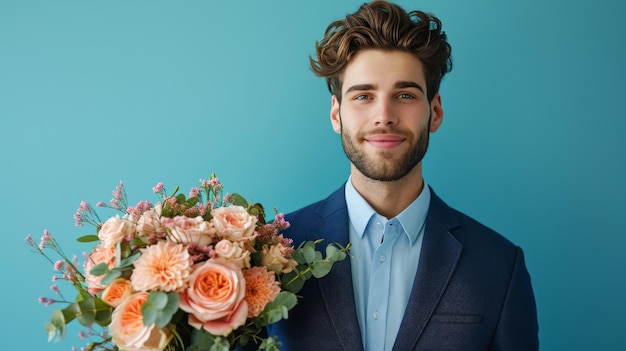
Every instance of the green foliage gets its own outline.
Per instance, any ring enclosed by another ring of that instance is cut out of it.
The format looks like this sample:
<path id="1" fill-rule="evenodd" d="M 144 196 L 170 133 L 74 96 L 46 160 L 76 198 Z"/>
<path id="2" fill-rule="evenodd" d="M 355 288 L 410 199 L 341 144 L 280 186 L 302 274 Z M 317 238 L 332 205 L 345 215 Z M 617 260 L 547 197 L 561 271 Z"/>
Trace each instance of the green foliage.
<path id="1" fill-rule="evenodd" d="M 232 205 L 241 206 L 245 208 L 247 208 L 249 205 L 247 201 L 244 197 L 239 194 L 235 193 L 231 194 L 228 200 L 228 202 L 232 204 Z"/>
<path id="2" fill-rule="evenodd" d="M 177 293 L 168 293 L 157 291 L 151 291 L 147 300 L 142 306 L 141 310 L 142 312 L 144 326 L 150 325 L 154 323 L 158 328 L 164 328 L 169 324 L 174 314 L 177 312 L 179 304 L 179 299 Z"/>
<path id="3" fill-rule="evenodd" d="M 48 334 L 48 341 L 59 341 L 64 338 L 66 331 L 66 324 L 75 319 L 81 324 L 87 327 L 91 327 L 95 323 L 101 326 L 106 326 L 110 324 L 112 311 L 112 307 L 108 305 L 98 298 L 83 294 L 79 294 L 75 302 L 68 304 L 65 308 L 54 310 L 49 323 L 45 323 L 45 328 Z"/>
<path id="4" fill-rule="evenodd" d="M 280 278 L 283 289 L 291 292 L 296 293 L 303 287 L 305 281 L 312 277 L 319 278 L 326 276 L 331 271 L 333 264 L 346 258 L 346 253 L 349 249 L 350 245 L 344 247 L 337 243 L 332 243 L 326 246 L 325 253 L 325 258 L 322 253 L 316 250 L 316 246 L 323 241 L 321 240 L 303 242 L 293 253 L 292 258 L 299 264 L 292 272 L 285 274 Z"/>
<path id="5" fill-rule="evenodd" d="M 95 242 L 99 241 L 99 237 L 97 235 L 91 234 L 93 235 L 85 235 L 80 237 L 76 239 L 78 242 L 85 243 Z"/>
<path id="6" fill-rule="evenodd" d="M 191 346 L 186 348 L 186 351 L 230 351 L 230 343 L 228 339 L 224 337 L 220 336 L 215 336 L 207 332 L 203 329 L 196 330 L 194 329 L 191 335 Z"/>

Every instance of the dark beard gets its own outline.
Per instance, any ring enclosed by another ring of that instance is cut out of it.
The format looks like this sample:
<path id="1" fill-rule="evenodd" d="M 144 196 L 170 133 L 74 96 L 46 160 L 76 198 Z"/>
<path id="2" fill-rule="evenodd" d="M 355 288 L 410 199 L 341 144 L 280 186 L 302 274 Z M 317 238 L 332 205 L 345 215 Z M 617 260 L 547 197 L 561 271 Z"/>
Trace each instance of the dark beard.
<path id="1" fill-rule="evenodd" d="M 375 159 L 368 159 L 367 155 L 355 144 L 353 136 L 344 133 L 342 125 L 341 134 L 342 146 L 347 157 L 361 173 L 372 180 L 388 182 L 399 180 L 405 176 L 420 163 L 425 155 L 428 148 L 429 142 L 430 116 L 429 121 L 418 137 L 413 148 L 409 150 L 398 159 L 392 159 L 391 152 L 379 151 L 378 154 L 384 161 L 379 161 Z"/>

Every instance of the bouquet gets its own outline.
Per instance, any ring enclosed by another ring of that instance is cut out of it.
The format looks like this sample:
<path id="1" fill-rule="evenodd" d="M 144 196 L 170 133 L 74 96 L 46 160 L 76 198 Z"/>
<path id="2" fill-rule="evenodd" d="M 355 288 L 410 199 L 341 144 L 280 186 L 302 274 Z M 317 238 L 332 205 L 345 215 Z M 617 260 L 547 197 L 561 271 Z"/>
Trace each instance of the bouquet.
<path id="1" fill-rule="evenodd" d="M 109 208 L 121 212 L 102 221 L 93 207 L 82 201 L 74 217 L 77 225 L 91 224 L 95 226 L 96 234 L 79 237 L 77 241 L 92 244 L 82 263 L 75 255 L 70 259 L 47 229 L 38 244 L 29 234 L 25 240 L 35 252 L 43 255 L 55 267 L 53 281 L 67 281 L 77 292 L 75 300 L 66 300 L 55 282 L 52 288 L 59 298 L 39 298 L 46 306 L 62 304 L 63 308 L 55 309 L 45 326 L 49 341 L 62 339 L 66 333 L 66 325 L 75 320 L 88 329 L 78 334 L 90 340 L 83 350 L 176 351 L 229 350 L 253 342 L 262 350 L 280 350 L 280 341 L 272 337 L 262 337 L 261 331 L 267 325 L 288 318 L 288 311 L 297 304 L 297 293 L 307 279 L 323 277 L 331 270 L 333 263 L 344 259 L 349 248 L 333 242 L 325 247 L 325 255 L 315 249 L 321 240 L 304 242 L 296 248 L 281 232 L 290 226 L 282 214 L 275 211 L 274 221 L 266 222 L 264 208 L 260 203 L 250 204 L 240 194 L 223 194 L 223 185 L 214 174 L 207 180 L 200 180 L 200 186 L 192 188 L 187 196 L 178 192 L 179 188 L 168 194 L 161 182 L 152 189 L 158 199 L 155 204 L 142 200 L 134 206 L 129 206 L 122 182 L 117 186 L 109 203 L 98 202 L 97 207 Z M 51 251 L 58 255 L 58 260 L 47 254 Z"/>

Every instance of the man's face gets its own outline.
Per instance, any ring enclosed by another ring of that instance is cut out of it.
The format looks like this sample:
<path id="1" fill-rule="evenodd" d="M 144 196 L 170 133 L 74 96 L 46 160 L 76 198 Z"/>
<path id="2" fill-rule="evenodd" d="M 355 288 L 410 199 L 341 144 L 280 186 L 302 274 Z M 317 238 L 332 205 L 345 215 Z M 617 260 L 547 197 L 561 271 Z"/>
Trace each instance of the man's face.
<path id="1" fill-rule="evenodd" d="M 430 103 L 427 99 L 425 79 L 421 62 L 409 53 L 398 51 L 387 51 L 371 49 L 361 51 L 355 55 L 347 66 L 343 75 L 341 105 L 333 95 L 331 111 L 331 121 L 336 132 L 341 133 L 342 143 L 345 152 L 355 169 L 368 178 L 380 181 L 393 181 L 403 178 L 419 164 L 424 156 L 428 147 L 429 133 L 437 130 L 442 120 L 443 112 L 438 93 Z"/>

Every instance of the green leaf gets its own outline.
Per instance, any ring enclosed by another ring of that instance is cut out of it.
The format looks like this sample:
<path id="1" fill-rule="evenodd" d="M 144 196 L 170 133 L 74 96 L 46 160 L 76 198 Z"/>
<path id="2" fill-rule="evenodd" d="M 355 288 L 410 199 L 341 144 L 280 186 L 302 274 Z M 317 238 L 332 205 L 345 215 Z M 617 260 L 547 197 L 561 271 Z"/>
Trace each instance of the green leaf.
<path id="1" fill-rule="evenodd" d="M 326 259 L 330 260 L 333 262 L 341 261 L 341 260 L 345 259 L 346 255 L 345 252 L 342 251 L 334 245 L 333 244 L 329 244 L 326 248 Z"/>
<path id="2" fill-rule="evenodd" d="M 299 276 L 298 272 L 296 270 L 292 270 L 292 271 L 281 276 L 281 286 L 286 290 L 290 292 L 296 293 L 301 290 L 306 280 L 303 276 Z"/>
<path id="3" fill-rule="evenodd" d="M 260 326 L 263 326 L 278 322 L 283 319 L 288 319 L 288 311 L 294 307 L 297 303 L 297 298 L 295 294 L 291 292 L 286 291 L 282 291 L 275 300 L 268 303 L 263 311 L 259 317 Z"/>
<path id="4" fill-rule="evenodd" d="M 105 262 L 101 262 L 93 266 L 89 272 L 92 275 L 97 276 L 101 276 L 106 274 L 109 272 L 109 268 L 107 264 Z"/>
<path id="5" fill-rule="evenodd" d="M 186 198 L 184 194 L 178 194 L 176 197 L 176 202 L 179 204 L 184 204 L 186 202 Z"/>
<path id="6" fill-rule="evenodd" d="M 118 269 L 113 269 L 106 275 L 101 279 L 100 284 L 104 285 L 108 285 L 109 284 L 114 280 L 118 278 L 122 275 L 122 271 Z"/>
<path id="7" fill-rule="evenodd" d="M 96 310 L 95 305 L 93 299 L 86 299 L 76 303 L 79 309 L 79 312 L 77 316 L 77 320 L 83 325 L 89 327 L 94 324 Z"/>
<path id="8" fill-rule="evenodd" d="M 167 326 L 178 309 L 179 303 L 179 299 L 177 293 L 168 293 L 156 291 L 152 291 L 149 296 L 146 302 L 143 304 L 141 309 L 143 318 L 144 325 L 150 325 L 154 323 L 157 327 L 162 328 Z"/>
<path id="9" fill-rule="evenodd" d="M 127 267 L 131 265 L 141 256 L 141 252 L 136 252 L 136 253 L 126 258 L 121 260 L 118 266 L 119 268 L 123 268 Z"/>
<path id="10" fill-rule="evenodd" d="M 52 312 L 50 322 L 43 324 L 48 334 L 48 342 L 54 341 L 57 342 L 61 341 L 65 337 L 66 331 L 66 322 L 63 311 L 57 309 Z"/>
<path id="11" fill-rule="evenodd" d="M 310 264 L 315 261 L 317 257 L 315 249 L 313 245 L 306 245 L 303 249 L 303 255 L 305 259 L 306 263 Z"/>
<path id="12" fill-rule="evenodd" d="M 249 205 L 247 201 L 244 197 L 236 193 L 232 193 L 234 194 L 231 194 L 229 199 L 228 202 L 230 202 L 232 205 L 241 206 L 245 208 L 247 208 Z"/>
<path id="13" fill-rule="evenodd" d="M 207 332 L 203 329 L 198 330 L 194 329 L 191 335 L 191 345 L 185 349 L 188 351 L 229 351 L 231 346 L 227 338 L 220 336 L 215 336 Z"/>
<path id="14" fill-rule="evenodd" d="M 310 265 L 312 275 L 317 278 L 319 278 L 323 277 L 329 273 L 332 268 L 333 262 L 329 260 L 325 259 L 324 260 L 320 260 L 315 262 Z"/>
<path id="15" fill-rule="evenodd" d="M 92 235 L 87 235 L 79 237 L 76 239 L 78 242 L 87 243 L 92 242 L 99 241 L 99 237 L 97 235 L 91 234 Z"/>
<path id="16" fill-rule="evenodd" d="M 185 203 L 186 208 L 190 208 L 197 204 L 199 202 L 199 198 L 197 197 L 193 197 L 188 199 L 187 199 Z"/>

